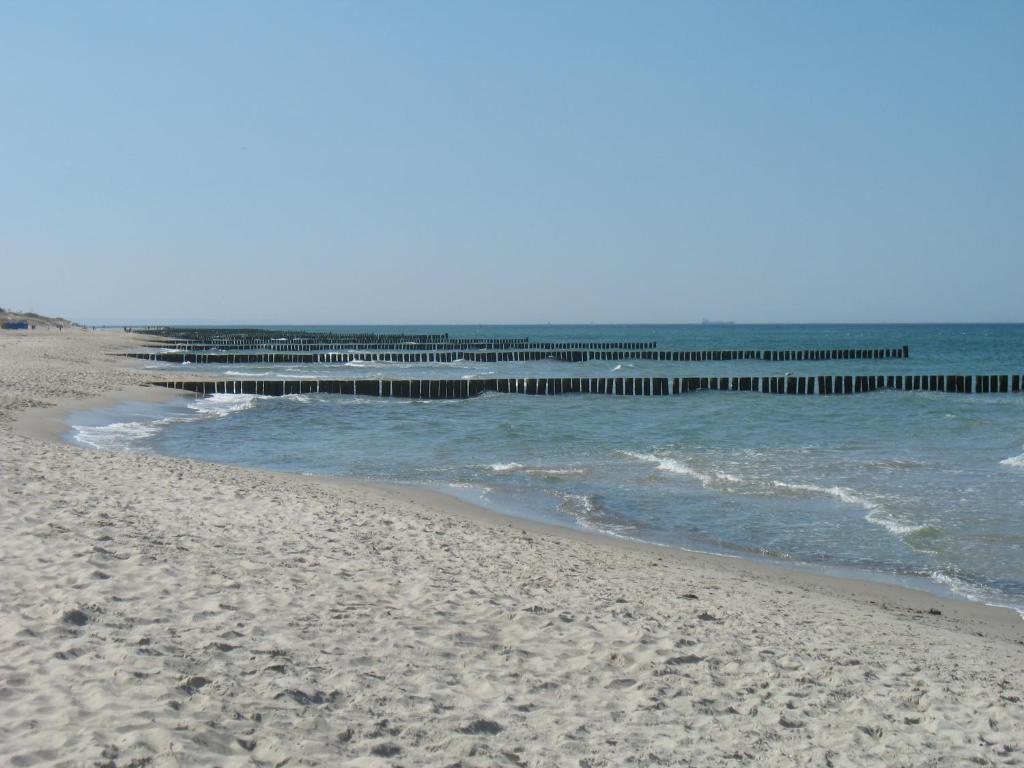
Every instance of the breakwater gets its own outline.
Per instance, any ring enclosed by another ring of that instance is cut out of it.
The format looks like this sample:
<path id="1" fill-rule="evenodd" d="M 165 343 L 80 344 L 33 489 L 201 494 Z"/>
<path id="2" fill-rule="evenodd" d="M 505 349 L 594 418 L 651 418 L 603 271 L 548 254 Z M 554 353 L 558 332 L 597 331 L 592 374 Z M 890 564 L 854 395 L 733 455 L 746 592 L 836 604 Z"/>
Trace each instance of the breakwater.
<path id="1" fill-rule="evenodd" d="M 166 338 L 173 341 L 187 341 L 206 344 L 254 343 L 280 341 L 313 341 L 347 343 L 390 343 L 411 342 L 428 343 L 447 342 L 450 338 L 449 333 L 393 333 L 359 332 L 339 333 L 291 329 L 283 330 L 249 327 L 230 328 L 220 327 L 163 326 L 125 326 L 124 331 Z"/>
<path id="2" fill-rule="evenodd" d="M 129 353 L 124 356 L 156 362 L 210 364 L 298 364 L 366 362 L 428 363 L 450 363 L 460 361 L 493 363 L 550 360 L 570 362 L 633 360 L 675 361 L 684 362 L 746 360 L 787 361 L 807 361 L 909 358 L 909 347 L 899 348 L 868 349 L 742 350 L 570 349 L 539 349 L 500 351 L 484 351 L 464 350 L 444 352 L 189 352 Z"/>
<path id="3" fill-rule="evenodd" d="M 902 375 L 852 375 L 680 377 L 527 378 L 433 379 L 346 379 L 258 380 L 248 379 L 157 381 L 155 385 L 202 395 L 223 394 L 244 394 L 278 396 L 318 393 L 421 399 L 464 399 L 490 392 L 532 395 L 586 394 L 622 396 L 659 396 L 678 395 L 707 390 L 792 395 L 848 395 L 886 390 L 961 393 L 1021 393 L 1022 374 L 966 375 Z"/>
<path id="4" fill-rule="evenodd" d="M 282 341 L 250 343 L 201 343 L 176 342 L 165 344 L 149 344 L 143 346 L 154 346 L 181 351 L 210 352 L 250 351 L 254 350 L 296 352 L 347 350 L 360 350 L 387 351 L 393 350 L 414 351 L 512 350 L 553 350 L 557 351 L 572 350 L 647 350 L 656 348 L 656 342 L 612 341 L 578 342 L 534 342 L 516 339 L 460 339 L 447 342 L 328 342 Z"/>
<path id="5" fill-rule="evenodd" d="M 536 341 L 526 336 L 516 337 L 495 336 L 489 337 L 453 337 L 447 334 L 351 332 L 339 333 L 290 329 L 170 327 L 126 327 L 125 331 L 165 338 L 167 346 L 190 351 L 201 351 L 237 349 L 270 349 L 280 351 L 300 351 L 312 349 L 372 349 L 379 350 L 402 349 L 437 350 L 486 349 L 500 350 L 509 349 L 654 349 L 657 342 L 636 340 L 584 341 Z"/>

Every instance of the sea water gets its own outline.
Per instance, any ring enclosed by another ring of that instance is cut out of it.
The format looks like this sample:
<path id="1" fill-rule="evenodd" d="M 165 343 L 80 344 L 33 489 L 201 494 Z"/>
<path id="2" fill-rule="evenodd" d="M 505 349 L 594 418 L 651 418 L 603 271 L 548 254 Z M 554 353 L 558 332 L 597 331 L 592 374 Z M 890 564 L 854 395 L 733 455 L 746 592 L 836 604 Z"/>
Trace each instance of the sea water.
<path id="1" fill-rule="evenodd" d="M 1024 611 L 1024 395 L 881 391 L 851 396 L 791 396 L 709 391 L 669 397 L 616 397 L 576 394 L 547 397 L 489 393 L 469 400 L 422 401 L 337 395 L 183 397 L 167 405 L 126 404 L 72 418 L 71 440 L 109 450 L 139 450 L 270 469 L 425 485 L 461 496 L 501 512 L 643 541 L 899 580 Z M 240 378 L 442 378 L 838 374 L 1008 374 L 1024 372 L 1024 325 L 704 326 L 435 326 L 394 328 L 303 327 L 329 331 L 445 332 L 457 337 L 528 337 L 535 341 L 656 341 L 659 349 L 801 349 L 910 347 L 910 359 L 795 362 L 735 361 L 682 363 L 645 361 L 408 364 L 374 363 L 239 366 L 149 364 L 154 372 L 183 371 Z"/>

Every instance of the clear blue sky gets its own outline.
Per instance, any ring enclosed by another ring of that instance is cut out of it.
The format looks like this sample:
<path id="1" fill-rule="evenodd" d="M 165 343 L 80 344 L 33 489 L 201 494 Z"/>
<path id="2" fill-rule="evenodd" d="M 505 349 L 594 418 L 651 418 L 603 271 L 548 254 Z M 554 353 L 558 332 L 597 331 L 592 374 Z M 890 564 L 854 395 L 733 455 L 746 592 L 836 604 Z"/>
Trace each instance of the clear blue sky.
<path id="1" fill-rule="evenodd" d="M 704 317 L 754 322 L 899 321 L 1022 321 L 1024 311 L 1024 2 L 376 2 L 26 2 L 0 4 L 0 303 L 92 321 L 338 322 L 692 322 Z"/>

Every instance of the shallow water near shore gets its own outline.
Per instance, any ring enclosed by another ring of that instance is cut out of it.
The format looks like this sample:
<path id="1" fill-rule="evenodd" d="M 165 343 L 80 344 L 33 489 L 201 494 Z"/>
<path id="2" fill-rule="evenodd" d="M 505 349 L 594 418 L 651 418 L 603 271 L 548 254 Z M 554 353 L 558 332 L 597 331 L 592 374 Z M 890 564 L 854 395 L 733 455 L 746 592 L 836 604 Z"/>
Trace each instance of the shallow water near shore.
<path id="1" fill-rule="evenodd" d="M 752 393 L 702 392 L 677 397 L 625 398 L 573 395 L 547 397 L 489 394 L 467 401 L 417 401 L 314 394 L 272 398 L 243 395 L 185 398 L 163 405 L 126 404 L 70 418 L 73 441 L 111 450 L 140 450 L 271 469 L 427 485 L 459 495 L 497 511 L 666 545 L 795 563 L 912 583 L 1024 611 L 1024 398 L 1020 395 L 963 395 L 922 392 L 879 392 L 848 397 L 779 397 Z M 236 376 L 429 377 L 560 375 L 688 375 L 777 373 L 1016 373 L 1024 369 L 1024 326 L 622 326 L 462 327 L 440 328 L 456 336 L 528 336 L 536 340 L 654 340 L 663 349 L 777 349 L 911 346 L 911 359 L 772 363 L 737 361 L 710 363 L 617 362 L 400 365 L 316 366 L 154 366 Z"/>

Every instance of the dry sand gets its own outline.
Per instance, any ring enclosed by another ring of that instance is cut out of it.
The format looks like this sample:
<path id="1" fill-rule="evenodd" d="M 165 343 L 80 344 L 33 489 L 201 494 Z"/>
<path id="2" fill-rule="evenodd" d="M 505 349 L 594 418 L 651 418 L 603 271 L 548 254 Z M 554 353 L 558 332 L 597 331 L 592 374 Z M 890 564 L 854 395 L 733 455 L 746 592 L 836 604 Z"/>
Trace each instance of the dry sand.
<path id="1" fill-rule="evenodd" d="M 503 518 L 428 492 L 319 480 L 147 455 L 106 453 L 58 443 L 60 409 L 122 396 L 167 397 L 163 391 L 131 389 L 152 377 L 133 364 L 104 354 L 137 343 L 122 333 L 0 334 L 0 765 L 203 766 L 207 765 L 606 766 L 631 765 L 1019 765 L 1024 763 L 1024 624 L 1015 613 L 883 585 L 804 575 L 744 561 L 631 545 Z"/>

